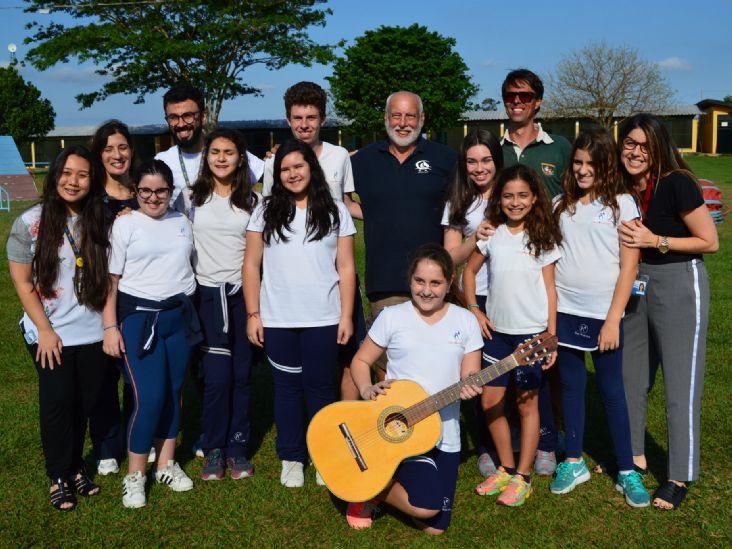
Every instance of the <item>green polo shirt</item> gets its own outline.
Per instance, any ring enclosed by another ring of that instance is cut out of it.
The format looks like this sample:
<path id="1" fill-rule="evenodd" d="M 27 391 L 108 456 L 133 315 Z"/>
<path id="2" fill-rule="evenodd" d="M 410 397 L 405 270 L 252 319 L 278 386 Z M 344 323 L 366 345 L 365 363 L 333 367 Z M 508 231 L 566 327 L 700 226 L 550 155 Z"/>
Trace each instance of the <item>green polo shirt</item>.
<path id="1" fill-rule="evenodd" d="M 529 166 L 542 177 L 551 198 L 563 193 L 562 176 L 569 159 L 571 146 L 567 139 L 561 136 L 553 136 L 543 131 L 540 125 L 538 125 L 539 133 L 536 139 L 518 154 L 514 143 L 510 141 L 507 130 L 501 141 L 504 159 L 504 165 L 508 167 L 519 163 Z"/>

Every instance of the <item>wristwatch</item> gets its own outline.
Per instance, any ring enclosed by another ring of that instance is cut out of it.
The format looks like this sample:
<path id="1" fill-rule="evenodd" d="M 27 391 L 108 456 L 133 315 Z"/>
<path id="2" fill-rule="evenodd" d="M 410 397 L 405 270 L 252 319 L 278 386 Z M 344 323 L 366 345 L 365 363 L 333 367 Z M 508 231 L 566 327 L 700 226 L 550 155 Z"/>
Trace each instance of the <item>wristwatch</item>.
<path id="1" fill-rule="evenodd" d="M 666 254 L 669 250 L 669 246 L 668 237 L 664 236 L 661 236 L 659 240 L 658 249 L 661 254 Z"/>

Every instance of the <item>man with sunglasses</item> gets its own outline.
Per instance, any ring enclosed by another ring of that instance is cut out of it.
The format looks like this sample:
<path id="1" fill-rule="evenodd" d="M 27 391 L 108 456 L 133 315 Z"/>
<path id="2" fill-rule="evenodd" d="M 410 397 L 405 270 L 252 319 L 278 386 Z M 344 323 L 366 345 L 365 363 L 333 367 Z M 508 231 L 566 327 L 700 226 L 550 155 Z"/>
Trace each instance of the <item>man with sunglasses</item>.
<path id="1" fill-rule="evenodd" d="M 199 175 L 203 153 L 204 137 L 203 133 L 207 118 L 204 96 L 200 89 L 187 84 L 181 84 L 173 87 L 167 91 L 163 98 L 165 117 L 175 144 L 170 148 L 157 154 L 155 158 L 166 163 L 173 172 L 175 185 L 170 202 L 172 208 L 187 214 L 191 205 L 189 193 L 182 190 L 192 187 Z M 264 173 L 264 162 L 247 151 L 250 179 L 254 185 Z"/>
<path id="2" fill-rule="evenodd" d="M 509 120 L 507 128 L 501 141 L 504 157 L 504 163 L 506 167 L 519 163 L 528 165 L 540 174 L 551 197 L 563 193 L 561 180 L 571 149 L 570 144 L 564 137 L 547 133 L 535 119 L 543 99 L 544 86 L 540 78 L 529 69 L 516 69 L 507 74 L 502 86 L 502 97 Z"/>

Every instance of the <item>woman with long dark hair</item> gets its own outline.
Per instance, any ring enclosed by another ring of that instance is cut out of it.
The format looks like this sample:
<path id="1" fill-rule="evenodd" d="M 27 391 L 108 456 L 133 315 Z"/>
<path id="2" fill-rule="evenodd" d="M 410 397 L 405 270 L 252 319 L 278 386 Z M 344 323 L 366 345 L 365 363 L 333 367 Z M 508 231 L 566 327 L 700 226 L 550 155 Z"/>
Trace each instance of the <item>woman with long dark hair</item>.
<path id="1" fill-rule="evenodd" d="M 225 469 L 229 469 L 232 480 L 251 476 L 255 471 L 246 456 L 250 439 L 250 374 L 252 362 L 252 348 L 246 336 L 246 310 L 242 288 L 242 270 L 245 252 L 246 229 L 254 207 L 259 202 L 249 180 L 246 145 L 243 136 L 236 130 L 220 128 L 208 134 L 205 140 L 201 175 L 192 187 L 190 218 L 192 222 L 195 249 L 194 268 L 198 285 L 196 303 L 203 334 L 201 367 L 204 381 L 203 408 L 202 414 L 204 463 L 202 473 L 203 480 L 218 480 L 223 478 Z"/>
<path id="2" fill-rule="evenodd" d="M 102 384 L 105 359 L 102 349 L 103 328 L 100 312 L 105 302 L 108 282 L 107 255 L 109 246 L 107 216 L 101 199 L 103 191 L 102 182 L 91 153 L 83 147 L 71 146 L 62 151 L 50 166 L 40 203 L 23 212 L 15 221 L 9 235 L 7 249 L 11 277 L 25 313 L 19 325 L 38 373 L 41 434 L 47 473 L 51 481 L 51 502 L 57 509 L 67 511 L 76 507 L 74 492 L 83 496 L 97 495 L 100 490 L 84 472 L 82 452 L 87 418 L 96 405 Z"/>
<path id="3" fill-rule="evenodd" d="M 133 142 L 128 127 L 119 120 L 109 120 L 99 127 L 92 138 L 91 149 L 92 155 L 103 169 L 104 181 L 103 200 L 111 220 L 122 211 L 137 210 L 139 205 L 134 193 L 130 172 L 136 159 Z M 89 430 L 95 456 L 97 460 L 97 473 L 103 476 L 119 473 L 119 465 L 124 449 L 122 431 L 123 417 L 126 425 L 132 411 L 133 403 L 132 388 L 125 381 L 123 391 L 124 412 L 121 416 L 118 388 L 120 374 L 124 368 L 122 359 L 108 357 L 101 397 L 97 409 L 92 412 L 90 419 Z"/>
<path id="4" fill-rule="evenodd" d="M 640 250 L 642 259 L 639 269 L 639 282 L 644 284 L 644 294 L 631 297 L 625 317 L 625 339 L 623 351 L 623 375 L 630 419 L 634 465 L 642 469 L 647 468 L 644 447 L 647 398 L 660 362 L 663 372 L 668 432 L 668 479 L 655 491 L 653 504 L 656 508 L 665 510 L 678 508 L 687 493 L 688 482 L 698 480 L 699 472 L 701 398 L 704 378 L 710 293 L 702 254 L 717 252 L 719 245 L 717 232 L 704 202 L 699 184 L 675 146 L 664 123 L 652 114 L 641 113 L 628 118 L 621 128 L 619 136 L 620 162 L 627 180 L 641 195 L 642 220 L 624 221 L 619 229 L 623 245 Z"/>
<path id="5" fill-rule="evenodd" d="M 442 223 L 444 230 L 444 246 L 449 252 L 453 261 L 457 264 L 465 263 L 477 243 L 479 226 L 486 223 L 485 212 L 496 176 L 503 168 L 503 153 L 499 139 L 487 130 L 474 129 L 464 138 L 457 161 L 455 174 L 448 188 L 448 197 L 443 214 Z M 476 410 L 478 468 L 485 478 L 495 472 L 495 449 L 487 429 L 482 408 L 478 399 L 475 404 Z M 475 303 L 471 303 L 470 307 L 476 307 L 485 312 L 486 297 L 488 293 L 489 278 L 487 264 L 484 264 L 476 276 Z"/>
<path id="6" fill-rule="evenodd" d="M 310 145 L 291 139 L 281 146 L 275 155 L 273 192 L 256 207 L 247 229 L 246 254 L 244 260 L 244 290 L 247 307 L 247 334 L 253 345 L 263 346 L 273 367 L 275 390 L 274 414 L 277 431 L 277 453 L 282 462 L 281 483 L 288 487 L 301 487 L 304 483 L 304 465 L 308 459 L 305 437 L 306 422 L 324 406 L 335 401 L 334 375 L 340 345 L 345 345 L 353 333 L 352 317 L 355 287 L 354 239 L 355 227 L 345 204 L 333 200 L 318 160 Z M 307 421 L 303 414 L 303 399 L 307 408 Z"/>

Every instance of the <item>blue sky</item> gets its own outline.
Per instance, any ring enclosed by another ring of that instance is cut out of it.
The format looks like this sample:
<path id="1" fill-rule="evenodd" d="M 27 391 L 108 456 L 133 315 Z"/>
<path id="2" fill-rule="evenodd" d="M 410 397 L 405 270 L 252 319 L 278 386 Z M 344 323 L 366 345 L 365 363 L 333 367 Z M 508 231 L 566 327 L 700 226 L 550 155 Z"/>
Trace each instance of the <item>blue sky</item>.
<path id="1" fill-rule="evenodd" d="M 312 29 L 311 36 L 321 43 L 333 43 L 342 38 L 350 43 L 366 31 L 385 25 L 407 26 L 416 22 L 457 41 L 456 47 L 468 66 L 474 81 L 481 89 L 476 99 L 499 96 L 500 85 L 507 71 L 524 65 L 543 75 L 549 74 L 564 55 L 593 41 L 604 40 L 612 45 L 627 45 L 638 49 L 646 60 L 659 63 L 680 104 L 692 104 L 703 98 L 721 98 L 732 93 L 732 40 L 728 25 L 732 18 L 732 0 L 698 0 L 692 3 L 679 0 L 616 0 L 604 3 L 573 0 L 496 2 L 491 0 L 439 1 L 332 0 L 327 4 L 333 11 L 325 28 Z M 80 110 L 74 99 L 75 94 L 96 90 L 100 81 L 89 64 L 80 68 L 73 60 L 70 64 L 56 66 L 41 73 L 30 67 L 20 68 L 24 77 L 35 84 L 53 104 L 57 113 L 56 126 L 96 124 L 115 116 L 130 124 L 162 122 L 161 93 L 149 97 L 144 105 L 134 105 L 131 96 L 116 95 L 88 109 Z M 262 88 L 264 97 L 247 96 L 225 103 L 221 113 L 222 120 L 277 118 L 283 117 L 282 95 L 288 86 L 300 80 L 312 80 L 326 86 L 325 76 L 332 74 L 329 66 L 303 67 L 292 65 L 277 72 L 254 66 L 245 73 L 246 82 Z M 22 44 L 27 32 L 23 26 L 33 18 L 16 7 L 23 6 L 22 0 L 0 0 L 0 16 L 3 22 L 0 37 L 0 64 L 8 63 L 7 45 L 12 42 L 18 46 L 17 58 L 22 59 L 29 46 Z M 59 14 L 32 16 L 42 21 L 69 22 Z"/>

